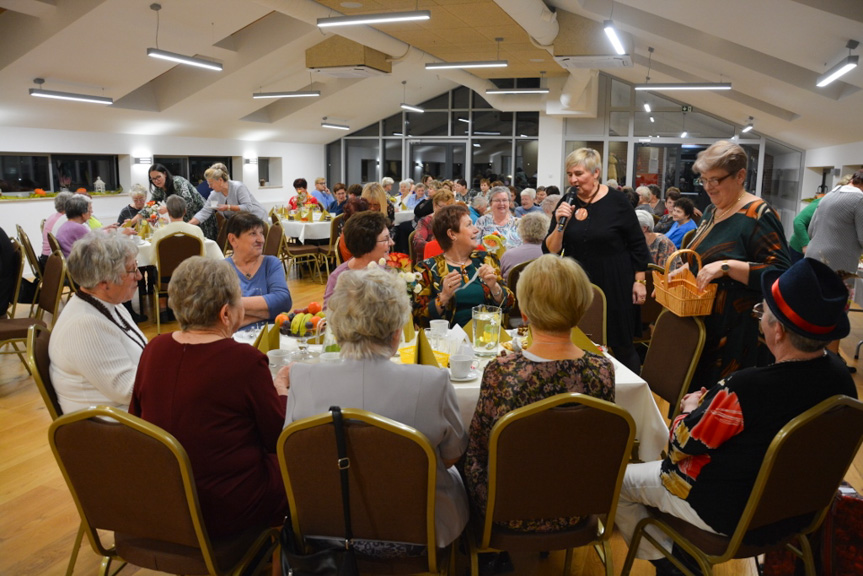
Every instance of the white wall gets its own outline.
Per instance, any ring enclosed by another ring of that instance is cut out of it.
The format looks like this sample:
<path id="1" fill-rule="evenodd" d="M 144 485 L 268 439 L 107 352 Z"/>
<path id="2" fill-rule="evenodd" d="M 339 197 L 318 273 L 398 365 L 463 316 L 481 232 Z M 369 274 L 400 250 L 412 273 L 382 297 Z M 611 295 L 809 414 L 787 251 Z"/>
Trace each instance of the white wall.
<path id="1" fill-rule="evenodd" d="M 303 177 L 310 181 L 325 172 L 325 150 L 323 145 L 267 142 L 252 142 L 224 139 L 184 138 L 153 135 L 141 135 L 4 127 L 0 134 L 0 153 L 44 153 L 115 154 L 119 156 L 119 183 L 128 191 L 133 183 L 148 184 L 147 165 L 132 165 L 132 158 L 158 155 L 181 156 L 234 156 L 234 178 L 242 180 L 258 200 L 267 208 L 276 204 L 286 204 L 288 197 L 295 194 L 290 184 L 295 178 Z M 0 226 L 12 237 L 15 233 L 15 225 L 21 223 L 38 253 L 41 245 L 39 222 L 53 212 L 53 201 L 48 200 L 0 201 Z M 243 164 L 242 157 L 260 157 L 281 158 L 281 186 L 261 188 L 259 184 L 257 164 Z M 127 195 L 120 197 L 94 197 L 94 214 L 107 223 L 113 221 L 123 206 L 129 202 Z"/>
<path id="2" fill-rule="evenodd" d="M 822 168 L 840 168 L 840 176 L 860 168 L 863 164 L 863 140 L 852 143 L 813 149 L 805 151 L 804 170 L 802 189 L 802 198 L 809 198 L 813 197 L 822 180 Z M 832 188 L 839 178 L 829 174 L 826 181 L 828 188 Z"/>
<path id="3" fill-rule="evenodd" d="M 560 116 L 549 116 L 540 112 L 539 125 L 539 138 L 537 184 L 544 186 L 555 185 L 565 190 L 563 179 L 564 145 L 564 135 L 565 119 Z"/>

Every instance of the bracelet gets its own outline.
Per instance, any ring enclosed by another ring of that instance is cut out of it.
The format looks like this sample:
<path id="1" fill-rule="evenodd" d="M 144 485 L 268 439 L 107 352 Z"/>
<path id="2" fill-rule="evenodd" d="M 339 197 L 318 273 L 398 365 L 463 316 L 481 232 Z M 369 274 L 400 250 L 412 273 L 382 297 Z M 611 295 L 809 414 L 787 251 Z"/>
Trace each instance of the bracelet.
<path id="1" fill-rule="evenodd" d="M 637 279 L 633 282 L 639 283 L 646 286 L 646 280 L 642 279 Z"/>
<path id="2" fill-rule="evenodd" d="M 492 293 L 493 297 L 496 298 L 500 297 L 502 295 L 503 291 L 502 287 L 498 284 L 497 287 L 497 291 Z"/>

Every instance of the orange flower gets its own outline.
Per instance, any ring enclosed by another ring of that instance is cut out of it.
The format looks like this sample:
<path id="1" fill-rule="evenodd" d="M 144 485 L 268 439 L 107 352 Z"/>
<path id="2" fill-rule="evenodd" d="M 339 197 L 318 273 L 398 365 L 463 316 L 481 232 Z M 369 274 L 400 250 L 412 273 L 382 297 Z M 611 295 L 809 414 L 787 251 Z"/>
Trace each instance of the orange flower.
<path id="1" fill-rule="evenodd" d="M 146 206 L 151 207 L 155 205 L 156 203 L 157 202 L 153 200 L 146 202 Z"/>
<path id="2" fill-rule="evenodd" d="M 34 190 L 34 194 L 38 196 L 45 196 L 46 194 L 45 190 L 40 188 L 38 188 Z"/>
<path id="3" fill-rule="evenodd" d="M 85 193 L 88 191 L 85 188 L 81 187 L 76 190 L 76 193 Z"/>

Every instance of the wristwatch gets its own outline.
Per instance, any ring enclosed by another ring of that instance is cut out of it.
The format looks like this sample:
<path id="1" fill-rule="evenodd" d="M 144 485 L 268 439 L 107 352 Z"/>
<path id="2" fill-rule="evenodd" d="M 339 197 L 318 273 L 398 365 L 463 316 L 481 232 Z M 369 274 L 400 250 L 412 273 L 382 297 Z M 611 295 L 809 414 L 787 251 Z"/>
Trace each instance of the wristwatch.
<path id="1" fill-rule="evenodd" d="M 722 275 L 723 277 L 727 277 L 729 274 L 730 267 L 727 261 L 723 261 L 721 265 Z"/>

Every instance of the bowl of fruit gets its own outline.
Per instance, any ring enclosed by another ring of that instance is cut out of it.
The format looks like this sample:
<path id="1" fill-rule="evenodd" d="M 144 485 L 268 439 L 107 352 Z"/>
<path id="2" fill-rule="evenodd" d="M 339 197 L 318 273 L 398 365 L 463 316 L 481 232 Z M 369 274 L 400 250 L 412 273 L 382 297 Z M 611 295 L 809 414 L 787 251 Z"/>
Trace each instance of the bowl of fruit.
<path id="1" fill-rule="evenodd" d="M 298 352 L 293 355 L 292 360 L 306 361 L 317 357 L 317 353 L 313 352 L 309 349 L 309 340 L 316 344 L 321 344 L 325 325 L 325 313 L 318 302 L 311 302 L 307 307 L 279 314 L 275 320 L 280 327 L 280 334 L 296 339 Z"/>

